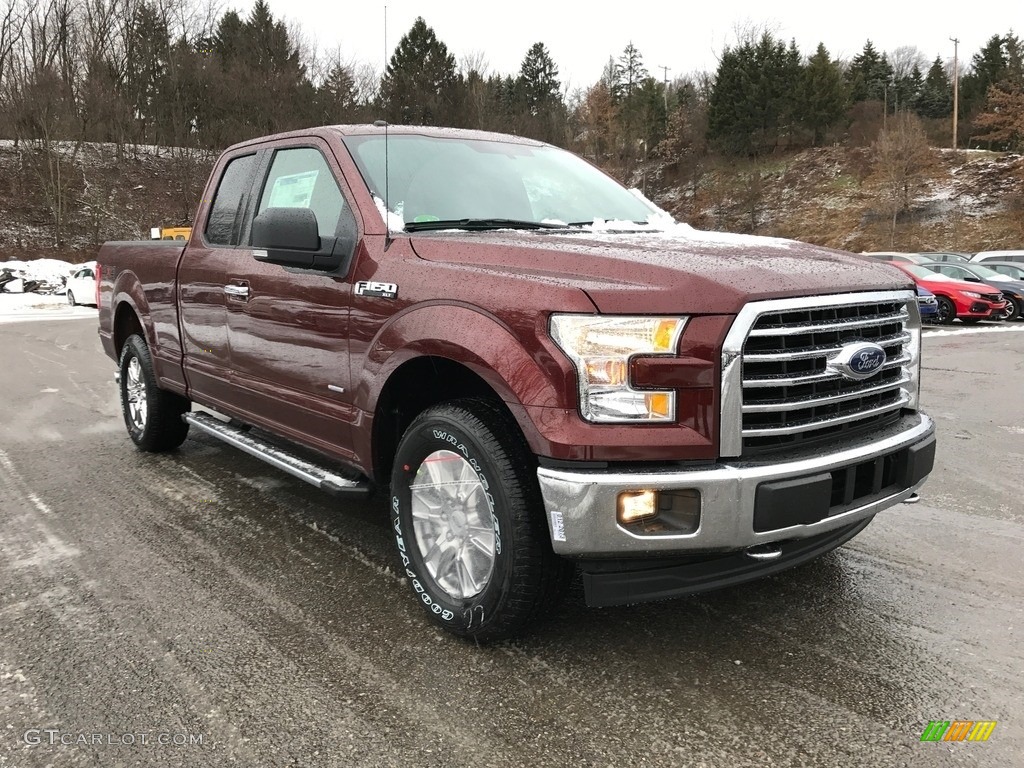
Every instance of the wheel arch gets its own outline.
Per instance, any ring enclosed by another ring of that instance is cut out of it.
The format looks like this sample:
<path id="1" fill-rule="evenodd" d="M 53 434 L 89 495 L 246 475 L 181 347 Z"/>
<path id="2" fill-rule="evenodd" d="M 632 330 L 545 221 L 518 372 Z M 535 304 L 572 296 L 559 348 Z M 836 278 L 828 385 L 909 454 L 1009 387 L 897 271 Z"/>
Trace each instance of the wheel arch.
<path id="1" fill-rule="evenodd" d="M 138 334 L 149 342 L 148 336 L 136 309 L 130 301 L 122 300 L 117 304 L 114 315 L 113 328 L 113 342 L 116 355 L 119 359 L 125 343 L 132 334 Z"/>
<path id="2" fill-rule="evenodd" d="M 395 453 L 401 437 L 415 418 L 426 409 L 442 403 L 468 398 L 484 399 L 505 411 L 515 421 L 519 423 L 509 406 L 489 383 L 469 366 L 450 358 L 434 355 L 426 355 L 409 358 L 393 371 L 382 388 L 375 407 L 372 422 L 372 463 L 374 478 L 381 484 L 388 483 Z"/>

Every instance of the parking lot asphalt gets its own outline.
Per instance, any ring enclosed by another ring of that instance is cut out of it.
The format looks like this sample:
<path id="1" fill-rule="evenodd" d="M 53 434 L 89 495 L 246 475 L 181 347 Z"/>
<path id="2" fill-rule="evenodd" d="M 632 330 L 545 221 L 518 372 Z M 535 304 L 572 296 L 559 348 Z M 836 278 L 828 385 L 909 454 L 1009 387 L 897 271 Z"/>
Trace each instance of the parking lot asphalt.
<path id="1" fill-rule="evenodd" d="M 429 627 L 396 566 L 382 502 L 340 502 L 212 439 L 194 435 L 175 453 L 156 456 L 137 453 L 124 433 L 109 360 L 100 351 L 93 319 L 0 324 L 0 561 L 0 766 L 538 766 L 984 766 L 1024 764 L 1024 573 L 1023 567 L 1024 334 L 995 326 L 925 332 L 922 403 L 940 425 L 937 464 L 919 503 L 887 510 L 847 546 L 809 565 L 752 584 L 688 599 L 632 607 L 587 609 L 577 585 L 557 618 L 516 642 L 478 648 Z M 997 721 L 986 742 L 921 742 L 921 733 L 930 721 Z"/>

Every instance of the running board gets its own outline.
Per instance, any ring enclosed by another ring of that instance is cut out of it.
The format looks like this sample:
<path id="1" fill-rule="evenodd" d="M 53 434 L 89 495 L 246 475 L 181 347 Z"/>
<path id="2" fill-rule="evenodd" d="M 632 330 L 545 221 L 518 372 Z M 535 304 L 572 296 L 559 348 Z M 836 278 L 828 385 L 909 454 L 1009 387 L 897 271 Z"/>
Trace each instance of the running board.
<path id="1" fill-rule="evenodd" d="M 200 430 L 308 483 L 332 494 L 350 496 L 367 496 L 370 492 L 369 482 L 353 480 L 291 454 L 267 443 L 234 426 L 227 424 L 208 414 L 200 412 L 192 412 L 182 415 L 185 421 Z"/>

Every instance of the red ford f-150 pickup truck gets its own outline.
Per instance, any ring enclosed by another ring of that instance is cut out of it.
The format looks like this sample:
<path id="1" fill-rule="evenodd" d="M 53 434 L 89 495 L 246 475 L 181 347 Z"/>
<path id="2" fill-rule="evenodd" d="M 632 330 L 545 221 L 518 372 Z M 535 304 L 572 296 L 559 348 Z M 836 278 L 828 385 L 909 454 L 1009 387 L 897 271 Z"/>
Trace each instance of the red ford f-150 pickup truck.
<path id="1" fill-rule="evenodd" d="M 556 605 L 575 569 L 581 570 L 588 604 L 609 605 L 670 597 L 735 584 L 807 561 L 853 538 L 879 511 L 915 496 L 934 464 L 934 423 L 919 410 L 920 315 L 910 279 L 890 266 L 797 242 L 697 231 L 672 219 L 577 156 L 540 142 L 490 133 L 376 125 L 317 128 L 250 141 L 227 149 L 213 170 L 188 243 L 108 242 L 99 253 L 100 336 L 106 353 L 116 361 L 125 422 L 133 443 L 146 452 L 175 449 L 193 427 L 341 496 L 383 490 L 403 572 L 430 617 L 449 631 L 480 640 L 507 638 Z"/>

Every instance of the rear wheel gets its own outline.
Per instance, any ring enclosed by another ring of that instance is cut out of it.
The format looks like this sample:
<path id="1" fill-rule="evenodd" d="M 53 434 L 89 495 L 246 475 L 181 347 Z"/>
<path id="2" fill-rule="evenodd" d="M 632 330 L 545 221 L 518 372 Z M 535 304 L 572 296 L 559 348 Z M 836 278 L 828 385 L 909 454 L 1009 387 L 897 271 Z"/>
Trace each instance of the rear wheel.
<path id="1" fill-rule="evenodd" d="M 392 476 L 392 525 L 402 564 L 416 596 L 432 621 L 450 632 L 479 641 L 494 641 L 514 636 L 555 607 L 564 594 L 573 571 L 572 565 L 552 552 L 535 473 L 535 464 L 514 422 L 500 407 L 483 400 L 472 399 L 436 406 L 420 414 L 407 429 L 397 449 Z"/>
<path id="2" fill-rule="evenodd" d="M 942 296 L 937 296 L 938 310 L 935 316 L 935 323 L 946 325 L 952 324 L 956 317 L 956 311 L 955 304 L 948 297 Z"/>
<path id="3" fill-rule="evenodd" d="M 139 449 L 148 452 L 162 452 L 176 448 L 184 441 L 188 432 L 188 424 L 181 419 L 182 415 L 190 410 L 190 400 L 158 388 L 148 347 L 144 339 L 136 334 L 127 339 L 122 350 L 120 361 L 120 393 L 123 416 L 130 437 Z"/>

